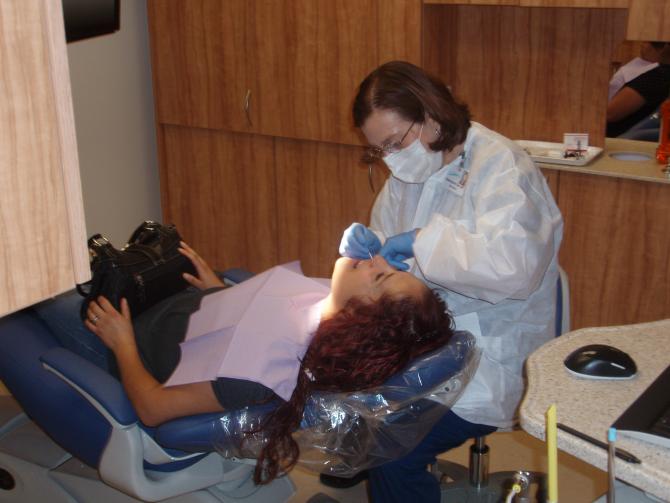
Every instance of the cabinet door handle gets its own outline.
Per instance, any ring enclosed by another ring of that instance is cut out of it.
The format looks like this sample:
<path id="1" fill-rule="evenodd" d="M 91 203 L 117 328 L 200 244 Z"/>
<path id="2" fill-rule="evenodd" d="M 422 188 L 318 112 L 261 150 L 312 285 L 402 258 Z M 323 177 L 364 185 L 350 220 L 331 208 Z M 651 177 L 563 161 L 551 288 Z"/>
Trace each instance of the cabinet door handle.
<path id="1" fill-rule="evenodd" d="M 244 101 L 244 110 L 246 115 L 247 121 L 249 126 L 253 126 L 249 111 L 250 105 L 251 94 L 251 90 L 249 89 L 248 89 L 245 96 Z"/>

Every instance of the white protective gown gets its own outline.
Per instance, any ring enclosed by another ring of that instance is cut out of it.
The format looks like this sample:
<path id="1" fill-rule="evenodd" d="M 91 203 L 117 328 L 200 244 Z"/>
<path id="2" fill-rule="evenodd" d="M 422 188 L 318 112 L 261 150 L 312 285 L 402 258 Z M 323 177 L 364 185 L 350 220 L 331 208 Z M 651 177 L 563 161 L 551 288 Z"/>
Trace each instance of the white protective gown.
<path id="1" fill-rule="evenodd" d="M 377 198 L 371 215 L 371 228 L 384 238 L 416 228 L 421 228 L 414 245 L 415 259 L 409 261 L 412 273 L 440 292 L 455 318 L 470 313 L 479 324 L 480 334 L 474 333 L 484 353 L 475 376 L 453 409 L 461 417 L 471 422 L 507 428 L 515 424 L 515 414 L 524 390 L 522 370 L 525 359 L 534 349 L 555 336 L 555 314 L 558 272 L 557 256 L 562 236 L 562 217 L 543 176 L 530 158 L 517 144 L 473 121 L 464 146 L 464 154 L 442 168 L 422 184 L 409 184 L 390 177 Z"/>

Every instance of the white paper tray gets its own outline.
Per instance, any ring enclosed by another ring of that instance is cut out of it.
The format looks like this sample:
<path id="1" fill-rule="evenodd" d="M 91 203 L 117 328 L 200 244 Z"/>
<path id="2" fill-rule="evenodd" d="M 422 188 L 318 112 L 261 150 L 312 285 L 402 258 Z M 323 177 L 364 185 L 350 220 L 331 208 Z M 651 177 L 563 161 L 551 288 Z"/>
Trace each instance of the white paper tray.
<path id="1" fill-rule="evenodd" d="M 526 150 L 534 161 L 538 162 L 554 164 L 560 164 L 576 166 L 583 166 L 589 163 L 601 153 L 603 149 L 598 147 L 591 146 L 587 147 L 587 151 L 583 158 L 579 159 L 563 157 L 564 147 L 563 143 L 557 143 L 537 141 L 521 140 L 516 140 L 516 143 Z"/>

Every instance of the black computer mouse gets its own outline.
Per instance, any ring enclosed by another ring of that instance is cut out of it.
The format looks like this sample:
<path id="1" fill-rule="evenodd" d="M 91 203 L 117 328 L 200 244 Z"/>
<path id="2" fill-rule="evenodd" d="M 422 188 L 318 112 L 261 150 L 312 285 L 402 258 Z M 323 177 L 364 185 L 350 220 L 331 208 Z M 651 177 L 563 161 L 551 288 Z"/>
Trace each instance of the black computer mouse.
<path id="1" fill-rule="evenodd" d="M 564 361 L 566 368 L 571 372 L 579 376 L 594 379 L 629 379 L 635 376 L 637 372 L 637 368 L 633 359 L 625 352 L 609 345 L 597 344 L 593 344 L 578 348 L 567 356 Z"/>

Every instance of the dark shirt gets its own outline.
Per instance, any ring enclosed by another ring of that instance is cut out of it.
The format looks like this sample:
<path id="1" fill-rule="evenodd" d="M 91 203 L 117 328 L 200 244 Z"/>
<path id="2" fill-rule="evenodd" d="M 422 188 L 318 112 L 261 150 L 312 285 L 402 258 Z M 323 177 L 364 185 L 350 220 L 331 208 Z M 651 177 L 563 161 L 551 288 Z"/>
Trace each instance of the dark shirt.
<path id="1" fill-rule="evenodd" d="M 179 345 L 184 339 L 188 326 L 190 315 L 199 309 L 203 296 L 221 289 L 219 288 L 202 291 L 190 288 L 164 300 L 139 315 L 133 322 L 137 344 L 142 361 L 149 372 L 162 384 L 168 379 L 178 364 L 181 354 Z M 232 410 L 274 399 L 281 400 L 272 390 L 259 383 L 247 380 L 228 378 L 219 378 L 212 382 L 212 388 L 219 402 L 224 409 Z"/>
<path id="2" fill-rule="evenodd" d="M 629 87 L 637 92 L 644 98 L 645 104 L 637 111 L 618 121 L 607 123 L 606 137 L 616 137 L 622 134 L 636 124 L 656 111 L 660 105 L 670 95 L 670 65 L 659 65 L 659 66 L 644 73 L 627 83 L 624 87 Z"/>

